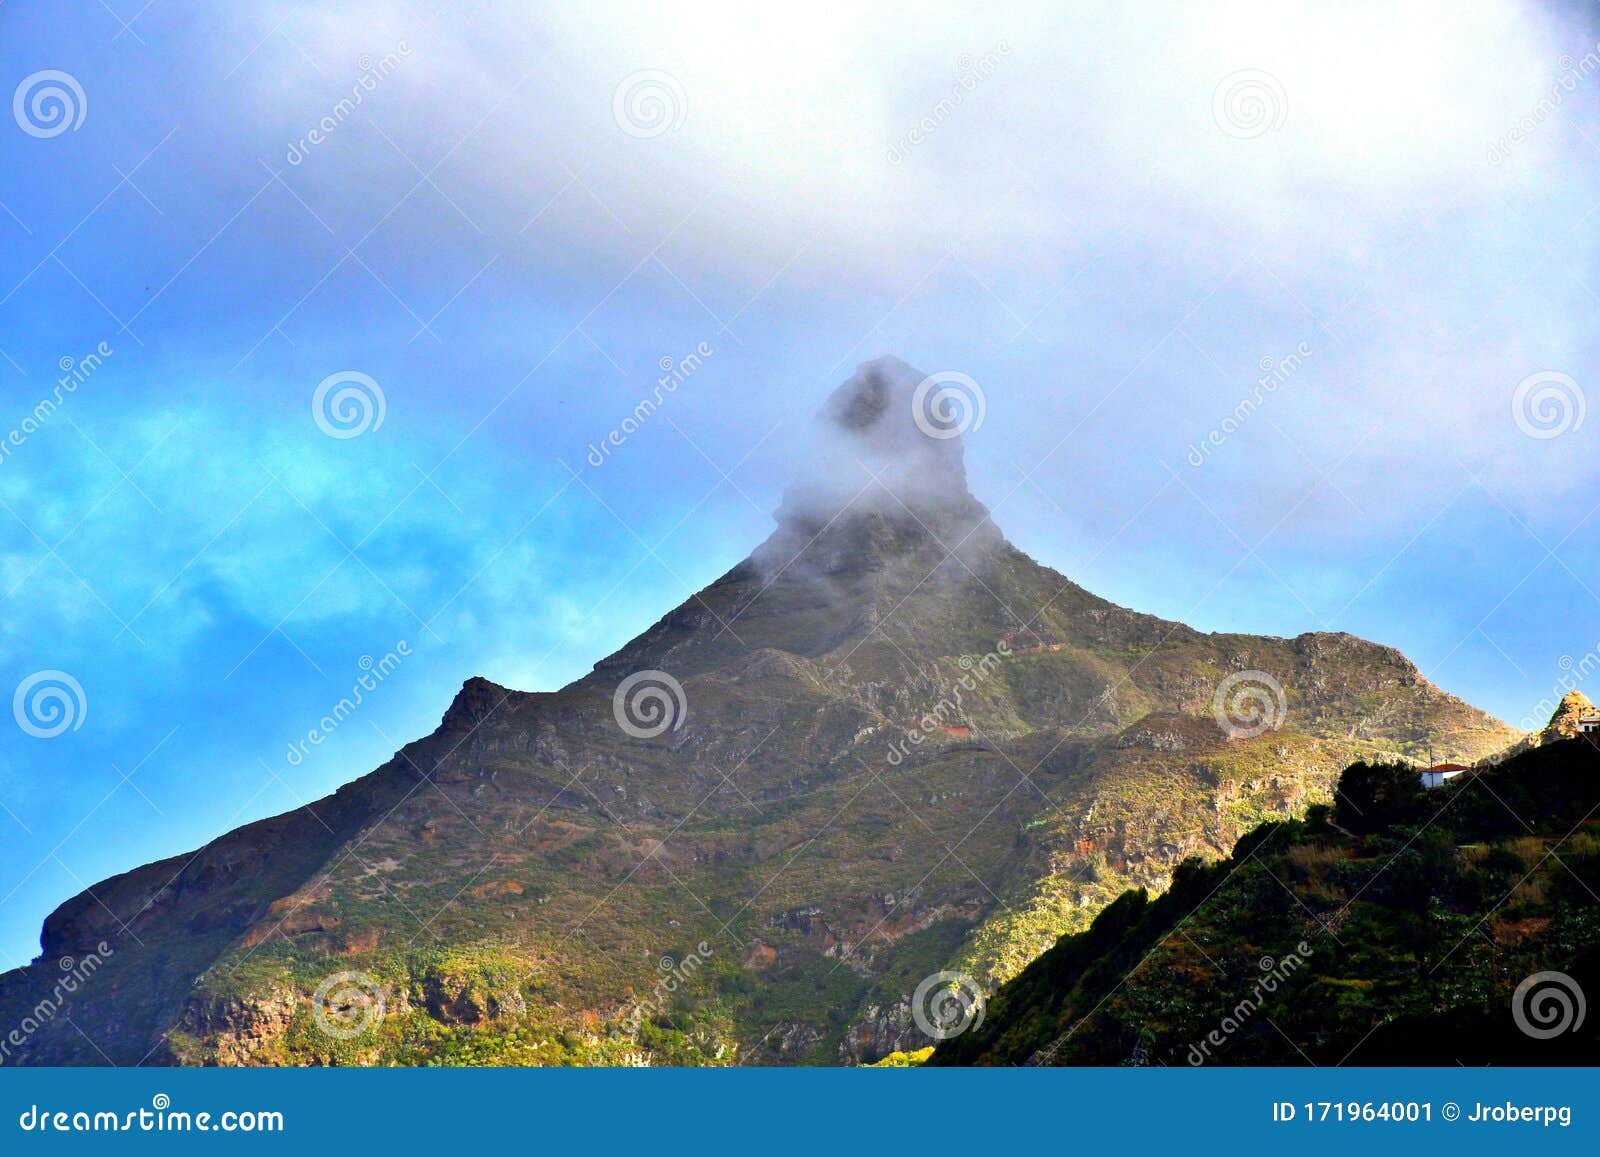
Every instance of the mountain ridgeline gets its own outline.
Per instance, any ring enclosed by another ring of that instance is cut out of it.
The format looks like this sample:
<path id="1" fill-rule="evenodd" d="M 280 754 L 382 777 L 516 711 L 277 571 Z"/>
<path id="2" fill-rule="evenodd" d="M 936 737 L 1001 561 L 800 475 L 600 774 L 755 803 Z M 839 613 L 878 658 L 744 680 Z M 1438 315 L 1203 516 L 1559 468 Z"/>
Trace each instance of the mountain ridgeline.
<path id="1" fill-rule="evenodd" d="M 329 798 L 223 835 L 200 850 L 99 882 L 46 919 L 38 961 L 0 978 L 0 1013 L 32 1025 L 3 1063 L 378 1064 L 850 1064 L 929 1044 L 911 1000 L 925 977 L 958 970 L 988 988 L 1005 982 L 1132 887 L 1158 894 L 1185 860 L 1224 858 L 1246 832 L 1328 798 L 1336 775 L 1351 762 L 1445 754 L 1467 762 L 1506 748 L 1518 734 L 1427 682 L 1399 652 L 1340 633 L 1283 638 L 1200 632 L 1101 600 L 1011 545 L 967 488 L 961 439 L 902 362 L 868 363 L 828 399 L 815 421 L 813 468 L 786 493 L 770 539 L 575 683 L 554 692 L 525 693 L 469 678 L 436 730 Z M 61 994 L 62 959 L 94 956 L 95 974 Z"/>
<path id="2" fill-rule="evenodd" d="M 1596 1063 L 1600 1058 L 1600 1022 L 1585 1015 L 1586 995 L 1600 991 L 1600 748 L 1586 736 L 1558 739 L 1426 791 L 1411 765 L 1357 763 L 1343 775 L 1334 810 L 1315 804 L 1302 819 L 1267 823 L 1243 837 L 1226 861 L 1182 863 L 1169 890 L 1153 901 L 1143 889 L 1124 893 L 1083 933 L 1066 937 L 1000 990 L 973 1031 L 940 1044 L 929 1060 L 934 1065 L 1544 1065 Z"/>

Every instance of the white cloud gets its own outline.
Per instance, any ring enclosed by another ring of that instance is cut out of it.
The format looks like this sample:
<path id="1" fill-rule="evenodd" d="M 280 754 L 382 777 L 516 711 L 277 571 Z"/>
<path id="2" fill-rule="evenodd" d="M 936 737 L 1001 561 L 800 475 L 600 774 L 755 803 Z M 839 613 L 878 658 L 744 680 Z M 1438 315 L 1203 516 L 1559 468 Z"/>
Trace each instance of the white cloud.
<path id="1" fill-rule="evenodd" d="M 1336 4 L 1236 2 L 1220 5 L 987 6 L 979 19 L 963 5 L 920 5 L 915 14 L 812 5 L 804 14 L 731 2 L 689 5 L 540 4 L 428 16 L 421 5 L 261 6 L 238 18 L 261 30 L 283 25 L 239 76 L 254 110 L 285 135 L 305 126 L 303 111 L 323 109 L 320 89 L 345 87 L 362 57 L 380 56 L 404 40 L 413 52 L 372 99 L 390 135 L 434 158 L 476 128 L 462 152 L 476 163 L 453 175 L 503 203 L 511 218 L 567 165 L 594 165 L 594 182 L 626 220 L 707 195 L 739 203 L 757 220 L 849 240 L 865 268 L 899 263 L 1001 215 L 985 235 L 1011 259 L 1039 257 L 1102 239 L 1083 235 L 1079 200 L 1107 225 L 1150 184 L 1195 219 L 1295 235 L 1299 224 L 1321 219 L 1393 225 L 1399 197 L 1439 208 L 1458 198 L 1480 203 L 1513 189 L 1529 170 L 1484 165 L 1489 143 L 1509 126 L 1508 110 L 1531 108 L 1546 94 L 1562 57 L 1589 45 L 1530 5 L 1503 0 L 1462 9 L 1446 2 Z M 675 77 L 686 105 L 680 129 L 643 143 L 613 124 L 613 90 L 624 77 L 647 68 Z M 1277 81 L 1284 101 L 1282 124 L 1253 143 L 1232 138 L 1212 120 L 1216 86 L 1238 70 L 1258 70 Z M 994 67 L 896 167 L 890 149 L 990 54 Z M 1532 170 L 1556 158 L 1564 141 L 1558 127 L 1519 150 Z M 714 257 L 737 265 L 744 250 L 730 246 Z"/>
<path id="2" fill-rule="evenodd" d="M 736 306 L 784 270 L 771 294 L 801 307 L 864 292 L 899 298 L 948 258 L 1004 299 L 1000 326 L 930 347 L 968 349 L 973 371 L 1011 369 L 1028 399 L 1013 435 L 1020 457 L 1040 456 L 1108 382 L 1052 374 L 1049 350 L 1028 362 L 996 349 L 1043 307 L 1057 331 L 1124 343 L 1131 363 L 1179 322 L 1225 375 L 1176 339 L 1190 364 L 1169 378 L 1171 430 L 1142 413 L 1103 434 L 1176 461 L 1208 413 L 1227 413 L 1254 379 L 1248 367 L 1308 339 L 1319 352 L 1301 391 L 1272 412 L 1288 443 L 1338 456 L 1357 444 L 1351 472 L 1380 479 L 1383 463 L 1410 463 L 1398 498 L 1374 481 L 1373 520 L 1427 505 L 1460 480 L 1457 458 L 1528 501 L 1592 483 L 1596 458 L 1577 439 L 1539 445 L 1510 422 L 1510 393 L 1526 374 L 1558 368 L 1582 380 L 1593 349 L 1596 166 L 1581 129 L 1600 106 L 1600 73 L 1585 74 L 1554 112 L 1491 160 L 1491 153 L 1595 44 L 1594 30 L 1534 2 L 1233 3 L 1122 5 L 922 5 L 913 12 L 827 4 L 796 11 L 733 3 L 505 5 L 469 13 L 376 3 L 325 9 L 276 4 L 240 10 L 237 40 L 251 44 L 282 23 L 236 80 L 261 146 L 292 140 L 347 87 L 361 55 L 380 56 L 404 40 L 412 52 L 373 96 L 369 116 L 424 168 L 445 157 L 433 179 L 513 256 L 534 272 L 614 284 L 672 230 L 661 254 L 698 294 Z M 382 137 L 353 124 L 287 176 L 312 203 L 356 215 L 356 233 L 417 178 Z M 646 140 L 618 129 L 612 102 L 618 82 L 645 68 L 670 74 L 682 126 Z M 1255 136 L 1217 118 L 1218 86 L 1241 71 L 1258 78 L 1271 128 Z M 1294 486 L 1308 479 L 1303 454 L 1275 441 L 1231 447 L 1246 472 Z M 445 249 L 465 224 L 441 206 L 426 238 L 407 228 L 372 243 Z M 1338 342 L 1322 331 L 1339 312 L 1359 322 Z M 1252 516 L 1231 490 L 1213 499 L 1242 520 Z M 923 143 L 899 148 L 922 125 Z"/>

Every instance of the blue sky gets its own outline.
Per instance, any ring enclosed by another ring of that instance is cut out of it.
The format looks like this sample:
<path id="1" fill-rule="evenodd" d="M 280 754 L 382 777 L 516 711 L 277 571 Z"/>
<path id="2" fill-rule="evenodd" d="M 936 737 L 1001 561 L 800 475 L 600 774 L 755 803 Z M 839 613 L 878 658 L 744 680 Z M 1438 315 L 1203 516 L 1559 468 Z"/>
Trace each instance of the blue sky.
<path id="1" fill-rule="evenodd" d="M 1022 548 L 1112 600 L 1217 631 L 1347 630 L 1401 647 L 1434 681 L 1517 724 L 1600 642 L 1595 536 L 1598 417 L 1579 420 L 1594 389 L 1600 219 L 1600 30 L 1581 7 L 1534 3 L 1160 6 L 985 7 L 979 18 L 929 4 L 912 19 L 823 8 L 495 5 L 447 16 L 430 4 L 19 3 L 0 8 L 0 66 L 14 105 L 0 148 L 0 684 L 8 693 L 40 671 L 70 674 L 75 727 L 47 739 L 7 725 L 0 758 L 0 967 L 30 958 L 44 914 L 86 884 L 330 792 L 431 727 L 469 674 L 528 689 L 559 687 L 737 561 L 765 535 L 785 479 L 804 462 L 803 420 L 857 362 L 886 353 L 976 382 L 987 412 L 966 441 L 974 489 Z M 348 722 L 297 763 L 286 754 L 364 671 L 403 643 L 409 652 Z M 312 412 L 318 384 L 339 374 L 384 406 L 355 437 Z M 597 467 L 586 460 L 672 364 L 703 348 L 699 366 Z"/>

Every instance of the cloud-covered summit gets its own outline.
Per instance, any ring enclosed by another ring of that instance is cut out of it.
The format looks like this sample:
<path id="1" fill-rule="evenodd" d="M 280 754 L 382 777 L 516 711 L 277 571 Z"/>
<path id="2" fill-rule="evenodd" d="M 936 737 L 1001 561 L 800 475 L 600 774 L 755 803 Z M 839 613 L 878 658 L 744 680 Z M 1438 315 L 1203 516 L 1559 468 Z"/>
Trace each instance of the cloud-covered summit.
<path id="1" fill-rule="evenodd" d="M 942 375 L 926 375 L 896 357 L 886 356 L 864 363 L 825 400 L 806 435 L 812 444 L 801 474 L 786 492 L 779 520 L 827 521 L 845 508 L 935 515 L 971 505 L 961 440 L 971 409 L 962 410 Z"/>

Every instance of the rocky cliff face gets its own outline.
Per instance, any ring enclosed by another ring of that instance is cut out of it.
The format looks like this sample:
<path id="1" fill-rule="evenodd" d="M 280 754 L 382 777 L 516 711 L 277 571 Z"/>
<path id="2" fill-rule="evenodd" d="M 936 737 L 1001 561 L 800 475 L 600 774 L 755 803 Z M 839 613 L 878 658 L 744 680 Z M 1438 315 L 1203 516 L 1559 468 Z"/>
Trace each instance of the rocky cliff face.
<path id="1" fill-rule="evenodd" d="M 1547 743 L 1577 737 L 1581 732 L 1581 723 L 1588 717 L 1593 717 L 1596 713 L 1595 705 L 1583 692 L 1574 690 L 1564 696 L 1540 737 L 1543 742 Z"/>
<path id="2" fill-rule="evenodd" d="M 1586 717 L 1593 717 L 1596 713 L 1595 705 L 1582 691 L 1572 690 L 1563 695 L 1544 728 L 1524 735 L 1504 751 L 1492 757 L 1497 761 L 1502 761 L 1546 745 L 1577 737 L 1583 733 L 1581 725 Z"/>
<path id="3" fill-rule="evenodd" d="M 1134 882 L 1159 889 L 1184 854 L 1222 855 L 1255 822 L 1325 796 L 1336 772 L 1355 757 L 1441 749 L 1465 760 L 1503 748 L 1514 736 L 1499 723 L 1428 684 L 1398 652 L 1344 635 L 1214 636 L 1112 605 L 1037 563 L 1006 541 L 967 488 L 959 438 L 915 407 L 928 399 L 915 370 L 886 361 L 866 366 L 822 408 L 816 469 L 787 492 L 774 535 L 747 559 L 564 690 L 532 695 L 469 679 L 434 733 L 325 801 L 227 834 L 192 856 L 140 868 L 69 900 L 46 924 L 42 959 L 0 979 L 0 1011 L 31 1009 L 57 972 L 56 960 L 107 940 L 116 950 L 101 972 L 63 1003 L 94 1047 L 59 1016 L 40 1022 L 8 1059 L 48 1063 L 558 1063 L 839 1063 L 928 1044 L 907 1008 L 921 980 L 954 969 L 992 987 Z"/>

